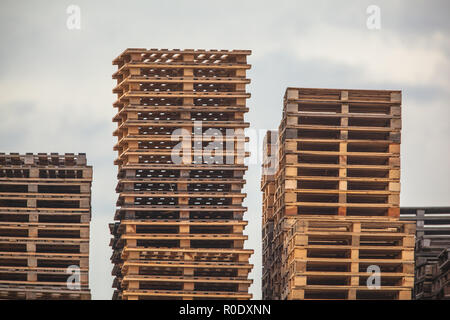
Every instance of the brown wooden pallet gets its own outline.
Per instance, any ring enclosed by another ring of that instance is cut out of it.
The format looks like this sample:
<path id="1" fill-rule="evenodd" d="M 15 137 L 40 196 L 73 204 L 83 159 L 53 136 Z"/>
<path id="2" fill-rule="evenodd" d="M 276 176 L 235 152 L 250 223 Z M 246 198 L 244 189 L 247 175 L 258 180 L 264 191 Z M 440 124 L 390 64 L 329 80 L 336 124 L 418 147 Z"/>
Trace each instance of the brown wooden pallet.
<path id="1" fill-rule="evenodd" d="M 416 259 L 415 273 L 414 284 L 414 295 L 415 299 L 422 300 L 428 300 L 434 298 L 433 284 L 439 271 L 438 270 L 437 262 L 428 260 L 420 263 L 418 259 Z"/>
<path id="2" fill-rule="evenodd" d="M 136 246 L 135 242 L 142 243 L 143 247 L 147 246 L 188 248 L 207 248 L 216 246 L 218 247 L 225 246 L 229 248 L 242 249 L 244 241 L 247 240 L 247 236 L 233 235 L 210 237 L 206 235 L 167 235 L 157 236 L 152 234 L 151 236 L 145 235 L 139 236 L 129 235 L 125 235 L 119 238 L 111 239 L 110 245 L 115 250 L 121 249 L 124 246 Z"/>
<path id="3" fill-rule="evenodd" d="M 235 231 L 236 232 L 240 232 L 247 225 L 247 221 L 235 220 L 217 220 L 207 219 L 203 220 L 197 219 L 193 220 L 181 219 L 159 220 L 155 219 L 151 220 L 139 220 L 122 220 L 120 223 L 110 224 L 110 230 L 113 234 L 134 233 L 140 230 L 144 230 L 146 228 L 152 227 L 155 232 L 159 229 L 164 230 L 169 230 L 174 233 L 183 233 L 196 232 L 201 229 L 205 232 L 210 231 L 213 233 L 219 233 L 221 232 L 226 233 Z"/>
<path id="4" fill-rule="evenodd" d="M 216 192 L 212 191 L 206 192 L 199 191 L 177 190 L 168 190 L 165 192 L 158 190 L 152 190 L 138 191 L 132 190 L 134 191 L 125 191 L 119 193 L 119 197 L 125 198 L 146 197 L 164 197 L 187 198 L 198 198 L 196 197 L 204 198 L 202 197 L 211 198 L 223 198 L 241 198 L 246 197 L 246 193 L 234 192 Z"/>
<path id="5" fill-rule="evenodd" d="M 272 167 L 276 164 L 272 162 L 276 159 L 277 132 L 268 130 L 266 133 L 263 144 L 263 162 L 262 169 L 261 186 L 261 190 L 263 193 L 263 231 L 264 229 L 264 225 L 270 221 L 272 221 L 275 209 L 274 205 L 275 197 L 276 186 L 275 181 L 275 172 L 276 168 Z M 265 247 L 263 242 L 263 251 Z"/>
<path id="6" fill-rule="evenodd" d="M 90 212 L 89 208 L 81 209 L 51 210 L 47 210 L 24 208 L 6 208 L 2 207 L 4 208 L 0 208 L 0 221 L 5 222 L 9 221 L 14 222 L 34 222 L 57 223 L 85 223 L 90 221 Z"/>
<path id="7" fill-rule="evenodd" d="M 137 275 L 124 276 L 123 281 L 134 281 L 157 282 L 165 282 L 163 281 L 172 282 L 198 282 L 221 283 L 242 283 L 251 284 L 253 280 L 248 280 L 247 278 L 237 277 L 203 277 L 187 276 L 182 278 L 175 276 L 167 276 Z"/>
<path id="8" fill-rule="evenodd" d="M 244 212 L 246 211 L 246 207 L 235 206 L 219 207 L 221 206 L 209 207 L 202 207 L 194 206 L 190 207 L 186 206 L 178 206 L 154 207 L 149 208 L 142 206 L 138 207 L 131 206 L 123 208 L 117 210 L 115 216 L 115 220 L 128 219 L 157 219 L 159 220 L 172 219 L 225 219 L 242 220 Z"/>
<path id="9" fill-rule="evenodd" d="M 147 163 L 153 160 L 160 162 L 165 163 L 169 166 L 173 165 L 171 154 L 155 155 L 138 153 L 128 152 L 124 152 L 121 156 L 114 161 L 114 164 L 120 166 L 125 163 L 138 164 L 142 163 L 143 164 Z M 214 165 L 231 164 L 235 164 L 239 165 L 244 163 L 244 158 L 250 154 L 248 153 L 240 153 L 236 154 L 231 154 L 217 155 L 221 157 L 216 160 L 211 156 L 210 160 L 216 162 L 210 166 L 214 169 Z M 183 161 L 190 163 L 195 163 L 191 154 L 183 154 Z"/>
<path id="10" fill-rule="evenodd" d="M 62 223 L 40 222 L 0 222 L 0 228 L 11 229 L 21 228 L 28 229 L 33 228 L 40 229 L 44 229 L 67 230 L 79 230 L 85 228 L 89 228 L 89 223 L 80 223 L 76 224 L 72 223 Z"/>
<path id="11" fill-rule="evenodd" d="M 44 182 L 44 180 L 58 182 L 62 181 L 67 182 L 88 182 L 92 180 L 92 169 L 84 169 L 80 170 L 73 168 L 62 169 L 53 167 L 37 168 L 38 167 L 23 168 L 23 166 L 12 166 L 6 167 L 0 167 L 0 179 L 3 181 L 11 181 L 11 180 L 23 182 Z"/>
<path id="12" fill-rule="evenodd" d="M 437 235 L 436 236 L 430 235 L 425 235 L 420 237 L 416 237 L 416 250 L 418 258 L 422 257 L 427 258 L 437 259 L 442 250 L 450 246 L 449 238 Z"/>
<path id="13" fill-rule="evenodd" d="M 279 156 L 278 160 L 280 165 L 276 175 L 276 188 L 274 206 L 275 221 L 281 219 L 283 215 L 299 215 L 319 214 L 335 215 L 398 216 L 400 183 L 399 157 L 400 147 L 398 137 L 401 128 L 400 121 L 400 92 L 388 91 L 345 90 L 288 88 L 285 97 L 283 120 L 280 126 Z M 387 135 L 370 136 L 370 134 L 386 133 L 395 132 L 395 136 Z M 361 98 L 372 98 L 375 103 L 371 105 L 369 101 L 357 100 Z M 386 106 L 379 106 L 379 101 L 386 101 Z M 367 131 L 367 137 L 360 134 Z"/>
<path id="14" fill-rule="evenodd" d="M 162 240 L 206 240 L 210 241 L 217 240 L 246 240 L 247 236 L 243 235 L 239 232 L 234 234 L 212 234 L 204 233 L 206 234 L 194 233 L 179 233 L 181 234 L 173 233 L 155 233 L 149 234 L 129 233 L 125 233 L 120 236 L 120 240 L 149 240 L 153 239 Z"/>
<path id="15" fill-rule="evenodd" d="M 182 173 L 188 174 L 192 171 L 196 172 L 200 171 L 207 172 L 211 171 L 213 172 L 217 170 L 222 171 L 228 171 L 235 176 L 239 176 L 242 177 L 247 169 L 247 166 L 237 165 L 230 165 L 224 164 L 211 167 L 211 164 L 176 164 L 168 168 L 167 165 L 162 164 L 158 163 L 149 163 L 145 164 L 126 164 L 120 167 L 119 172 L 120 177 L 126 173 L 128 173 L 136 175 L 137 172 L 141 172 L 151 170 L 164 170 L 169 172 L 176 171 Z"/>
<path id="16" fill-rule="evenodd" d="M 147 237 L 150 239 L 156 238 L 161 239 L 183 239 L 188 237 L 197 240 L 207 238 L 214 240 L 219 238 L 230 239 L 235 235 L 241 234 L 248 222 L 237 220 L 173 220 L 154 220 L 150 221 L 146 220 L 124 220 L 119 223 L 114 224 L 110 224 L 111 233 L 117 237 L 126 237 L 134 235 L 146 238 L 145 233 L 155 233 Z"/>
<path id="17" fill-rule="evenodd" d="M 177 118 L 182 117 L 177 113 L 183 113 L 183 115 L 192 117 L 193 115 L 195 120 L 200 117 L 199 114 L 204 114 L 204 106 L 193 106 L 195 105 L 187 106 L 152 106 L 149 112 L 148 107 L 131 104 L 118 102 L 114 106 L 120 109 L 113 118 L 113 122 L 118 122 L 120 123 L 124 121 L 125 117 L 128 117 L 128 114 L 132 114 L 136 118 L 137 113 L 137 118 L 141 117 L 144 118 L 144 114 L 150 116 L 149 113 L 165 114 L 168 112 L 177 114 Z M 235 118 L 240 115 L 249 111 L 247 107 L 241 105 L 235 106 L 227 105 L 229 106 L 209 106 L 208 109 L 211 113 L 221 113 L 225 115 L 232 114 L 229 116 Z M 131 137 L 136 137 L 140 135 L 128 135 Z M 142 139 L 147 136 L 141 135 Z M 162 138 L 159 136 L 155 136 L 155 138 Z"/>
<path id="18" fill-rule="evenodd" d="M 172 98 L 164 99 L 133 98 L 129 99 L 121 99 L 117 100 L 113 103 L 113 107 L 118 109 L 118 113 L 113 118 L 114 123 L 118 120 L 124 121 L 129 111 L 132 115 L 136 111 L 150 112 L 149 109 L 155 112 L 173 112 L 177 111 L 184 115 L 186 115 L 192 112 L 205 112 L 204 99 L 200 99 L 194 103 L 192 98 Z M 249 110 L 241 100 L 235 101 L 238 99 L 215 99 L 215 103 L 208 106 L 208 111 L 213 112 L 222 112 L 233 113 L 235 116 Z M 183 101 L 191 99 L 191 101 L 187 102 L 183 105 Z M 163 101 L 167 103 L 160 103 Z"/>
<path id="19" fill-rule="evenodd" d="M 76 201 L 80 201 L 83 199 L 89 199 L 89 194 L 54 194 L 34 193 L 30 192 L 26 193 L 8 192 L 3 192 L 0 197 L 0 199 L 7 199 L 22 200 L 28 199 L 45 200 Z"/>
<path id="20" fill-rule="evenodd" d="M 139 216 L 142 217 L 152 217 L 156 216 L 160 219 L 165 219 L 172 216 L 176 218 L 182 217 L 187 218 L 195 216 L 202 219 L 211 217 L 215 219 L 218 213 L 221 215 L 221 218 L 230 219 L 241 220 L 246 209 L 247 208 L 237 205 L 233 206 L 229 205 L 225 206 L 199 206 L 177 205 L 154 206 L 150 207 L 142 205 L 140 206 L 135 205 L 126 206 L 122 205 L 121 208 L 116 211 L 116 220 L 127 218 L 131 218 Z"/>
<path id="21" fill-rule="evenodd" d="M 28 179 L 35 179 L 43 183 L 47 179 L 62 179 L 60 180 L 72 179 L 76 181 L 84 178 L 87 183 L 92 179 L 92 167 L 86 165 L 86 158 L 85 154 L 66 154 L 62 155 L 56 154 L 29 154 L 21 155 L 17 153 L 12 153 L 8 155 L 0 152 L 0 179 L 6 180 L 18 181 Z"/>
<path id="22" fill-rule="evenodd" d="M 167 261 L 167 260 L 176 261 L 190 260 L 195 261 L 227 262 L 247 262 L 254 250 L 244 249 L 221 249 L 199 248 L 154 248 L 132 247 L 125 247 L 120 251 L 120 255 L 118 256 L 116 261 L 125 260 L 129 258 L 132 259 L 138 259 L 144 261 L 154 260 Z"/>
<path id="23" fill-rule="evenodd" d="M 198 295 L 205 291 L 209 293 L 218 291 L 236 293 L 247 293 L 252 281 L 243 278 L 225 277 L 198 277 L 184 276 L 181 278 L 178 276 L 156 276 L 131 275 L 129 276 L 125 276 L 118 286 L 121 288 L 132 291 L 135 289 L 165 290 L 175 292 L 182 290 L 185 291 L 190 291 L 194 290 Z"/>
<path id="24" fill-rule="evenodd" d="M 25 266 L 23 265 L 31 266 L 44 265 L 49 263 L 63 267 L 67 267 L 73 265 L 81 266 L 79 268 L 87 268 L 89 263 L 87 254 L 62 254 L 46 253 L 24 252 L 0 252 L 0 261 L 2 265 L 7 263 L 7 265 L 12 266 Z"/>
<path id="25" fill-rule="evenodd" d="M 400 209 L 397 205 L 397 198 L 384 202 L 376 202 L 383 200 L 385 196 L 383 194 L 381 200 L 375 196 L 367 197 L 367 195 L 361 194 L 361 197 L 357 198 L 358 194 L 349 193 L 349 199 L 360 199 L 361 202 L 353 201 L 348 201 L 344 196 L 347 192 L 316 193 L 312 192 L 297 195 L 294 191 L 287 195 L 282 193 L 276 198 L 274 208 L 274 214 L 279 221 L 284 215 L 295 216 L 299 215 L 304 216 L 314 215 L 343 216 L 388 216 L 397 217 Z"/>
<path id="26" fill-rule="evenodd" d="M 113 133 L 113 135 L 118 136 L 126 129 L 133 134 L 139 134 L 139 127 L 155 127 L 166 129 L 170 129 L 170 133 L 174 131 L 174 128 L 186 128 L 187 130 L 196 126 L 196 121 L 184 120 L 173 121 L 171 120 L 127 120 L 122 122 L 118 128 Z M 249 127 L 249 123 L 241 121 L 202 121 L 203 127 L 208 128 L 214 128 L 243 129 Z M 131 130 L 134 128 L 136 130 Z"/>
<path id="27" fill-rule="evenodd" d="M 133 287 L 141 286 L 142 288 L 148 282 L 144 279 L 136 279 L 136 277 L 144 277 L 152 279 L 161 286 L 168 285 L 158 281 L 157 277 L 167 278 L 169 275 L 180 284 L 193 282 L 184 279 L 189 279 L 195 275 L 199 282 L 210 282 L 207 280 L 216 279 L 220 276 L 222 280 L 226 278 L 233 279 L 237 276 L 240 280 L 236 283 L 241 283 L 240 290 L 247 290 L 250 283 L 246 280 L 252 265 L 243 263 L 229 262 L 181 261 L 145 261 L 133 262 L 133 260 L 129 260 L 120 267 L 117 264 L 113 270 L 113 275 L 116 275 L 115 286 L 119 288 L 123 286 L 127 286 L 128 279 L 133 279 Z M 224 282 L 219 280 L 218 287 L 219 285 Z M 176 290 L 178 285 L 171 289 Z M 120 269 L 120 275 L 117 273 Z M 185 288 L 189 290 L 190 286 Z"/>
<path id="28" fill-rule="evenodd" d="M 379 218 L 352 220 L 348 217 L 329 219 L 324 217 L 310 219 L 306 218 L 299 218 L 294 221 L 288 221 L 289 241 L 284 240 L 284 248 L 281 252 L 282 273 L 288 277 L 282 282 L 281 287 L 283 291 L 282 298 L 301 298 L 307 299 L 315 297 L 307 294 L 306 298 L 299 293 L 295 296 L 291 292 L 305 292 L 300 290 L 312 290 L 322 288 L 315 299 L 335 299 L 331 290 L 346 292 L 345 286 L 364 285 L 368 277 L 365 269 L 371 265 L 378 265 L 381 269 L 381 291 L 386 291 L 385 287 L 403 291 L 412 290 L 414 273 L 414 224 L 396 222 L 392 220 Z M 341 299 L 359 299 L 356 294 L 347 292 L 347 296 L 342 295 Z"/>
<path id="29" fill-rule="evenodd" d="M 150 90 L 154 89 L 163 90 L 172 90 L 182 87 L 182 83 L 190 83 L 195 84 L 200 88 L 199 84 L 213 84 L 202 90 L 207 90 L 221 84 L 227 89 L 231 91 L 241 91 L 239 90 L 232 90 L 240 87 L 238 85 L 250 83 L 250 79 L 243 79 L 238 77 L 234 78 L 220 78 L 198 77 L 179 77 L 163 78 L 156 76 L 152 77 L 131 75 L 117 85 L 113 90 L 114 94 L 124 88 L 128 89 L 132 83 L 136 83 Z"/>
<path id="30" fill-rule="evenodd" d="M 42 166 L 53 165 L 58 167 L 61 166 L 86 166 L 86 156 L 83 152 L 77 155 L 72 153 L 61 154 L 55 153 L 48 154 L 44 153 L 35 154 L 29 153 L 23 155 L 16 153 L 10 153 L 9 155 L 4 153 L 0 153 L 0 166 L 15 165 L 33 165 Z"/>
<path id="31" fill-rule="evenodd" d="M 363 161 L 379 161 L 381 166 L 382 164 L 395 161 L 390 159 L 399 157 L 399 150 L 398 145 L 396 146 L 390 143 L 389 148 L 384 147 L 377 149 L 372 149 L 375 151 L 351 151 L 341 150 L 334 148 L 339 144 L 329 144 L 331 150 L 312 150 L 317 147 L 317 143 L 312 143 L 306 147 L 299 143 L 294 143 L 291 150 L 288 149 L 289 145 L 285 146 L 281 151 L 280 156 L 281 160 L 286 155 L 285 163 L 293 164 L 309 162 L 308 160 L 302 158 L 310 157 L 311 161 L 323 159 L 327 158 L 332 159 L 339 158 L 336 160 L 341 160 L 339 157 L 344 157 L 342 160 L 346 160 L 348 162 L 339 162 L 341 165 L 346 164 L 354 164 L 358 165 L 357 161 L 349 162 L 349 160 L 358 159 L 360 160 L 359 165 L 363 166 L 365 165 Z M 371 165 L 366 165 L 369 170 Z M 391 166 L 394 167 L 395 163 Z M 354 150 L 359 150 L 355 148 Z"/>
<path id="32" fill-rule="evenodd" d="M 44 194 L 52 194 L 56 190 L 58 190 L 59 194 L 63 193 L 70 194 L 89 194 L 89 189 L 90 185 L 88 182 L 84 183 L 64 181 L 63 182 L 51 181 L 47 179 L 37 178 L 31 179 L 33 178 L 27 179 L 25 183 L 22 179 L 6 178 L 0 178 L 0 187 L 2 191 L 6 192 L 10 192 L 31 193 L 36 192 Z M 78 189 L 75 187 L 79 187 Z"/>
<path id="33" fill-rule="evenodd" d="M 307 103 L 303 103 L 296 105 L 287 105 L 283 116 L 287 121 L 282 125 L 286 125 L 290 122 L 294 122 L 293 124 L 304 124 L 315 122 L 320 125 L 329 125 L 335 123 L 339 123 L 342 118 L 357 119 L 364 119 L 379 120 L 373 124 L 381 124 L 381 120 L 385 121 L 389 121 L 392 119 L 399 119 L 401 115 L 397 112 L 395 113 L 389 112 L 373 113 L 362 108 L 354 111 L 361 111 L 359 112 L 351 112 L 351 109 L 343 108 L 339 104 L 335 105 L 318 107 L 314 105 L 309 105 Z M 298 119 L 298 123 L 295 123 L 293 120 L 289 121 L 290 117 Z"/>
<path id="34" fill-rule="evenodd" d="M 164 276 L 142 275 L 127 275 L 121 280 L 119 285 L 126 290 L 141 289 L 171 290 L 176 291 L 180 290 L 192 291 L 190 290 L 201 291 L 213 291 L 229 291 L 248 292 L 248 288 L 251 284 L 253 280 L 247 280 L 247 277 L 200 277 L 184 275 L 183 277 L 177 276 Z"/>
<path id="35" fill-rule="evenodd" d="M 444 250 L 439 254 L 438 259 L 439 269 L 443 271 L 446 271 L 450 269 L 450 247 L 446 247 L 448 248 L 444 248 Z"/>
<path id="36" fill-rule="evenodd" d="M 191 178 L 187 177 L 171 178 L 157 178 L 159 177 L 151 178 L 131 178 L 125 178 L 118 182 L 118 186 L 122 188 L 118 190 L 134 190 L 136 184 L 141 184 L 172 183 L 177 186 L 185 184 L 206 184 L 241 185 L 245 184 L 245 179 L 235 178 L 231 177 L 231 178 L 220 177 L 216 178 L 211 177 L 207 178 Z"/>
<path id="37" fill-rule="evenodd" d="M 196 270 L 202 270 L 218 272 L 225 270 L 237 272 L 237 276 L 247 276 L 253 266 L 251 264 L 243 262 L 227 262 L 205 261 L 193 261 L 189 260 L 185 261 L 159 261 L 157 260 L 153 261 L 127 260 L 120 266 L 122 275 L 133 274 L 146 274 L 145 270 L 171 270 L 175 272 L 183 271 L 183 274 L 191 275 Z"/>
<path id="38" fill-rule="evenodd" d="M 321 102 L 321 103 L 330 101 L 360 103 L 365 102 L 375 104 L 401 104 L 401 91 L 395 90 L 375 90 L 341 89 L 330 89 L 308 88 L 296 88 L 288 87 L 284 97 L 285 100 L 305 100 Z"/>
<path id="39" fill-rule="evenodd" d="M 113 79 L 117 79 L 117 84 L 119 84 L 126 78 L 135 75 L 149 77 L 193 77 L 224 78 L 224 77 L 233 78 L 240 78 L 245 79 L 245 73 L 251 66 L 247 64 L 203 64 L 200 66 L 193 63 L 160 64 L 157 63 L 127 63 L 121 67 L 118 71 L 113 74 Z M 184 88 L 193 85 L 184 83 Z"/>
<path id="40" fill-rule="evenodd" d="M 296 289 L 288 293 L 285 298 L 291 300 L 295 300 L 299 299 L 304 300 L 411 300 L 411 290 L 407 287 L 403 288 L 395 287 L 385 287 L 379 290 L 368 289 L 367 287 L 361 286 L 360 287 L 354 286 L 328 287 L 330 286 L 314 286 L 307 289 Z"/>
<path id="41" fill-rule="evenodd" d="M 170 78 L 155 76 L 151 77 L 147 76 L 131 75 L 117 85 L 113 90 L 113 92 L 118 89 L 125 88 L 129 88 L 129 84 L 136 83 L 142 86 L 146 89 L 173 90 L 180 87 L 182 83 L 192 83 L 197 84 L 197 89 L 203 86 L 199 84 L 212 84 L 214 85 L 207 88 L 200 88 L 203 90 L 207 90 L 219 84 L 223 85 L 225 91 L 233 91 L 232 88 L 236 88 L 236 84 L 246 84 L 250 83 L 250 79 L 244 79 L 240 77 L 230 78 L 196 77 L 183 76 L 177 77 L 170 77 Z"/>
<path id="42" fill-rule="evenodd" d="M 167 90 L 163 91 L 155 90 L 146 90 L 141 86 L 137 89 L 131 89 L 127 91 L 119 93 L 119 99 L 142 98 L 157 97 L 159 98 L 166 97 L 175 98 L 173 97 L 192 98 L 214 98 L 218 99 L 223 98 L 250 98 L 250 94 L 248 93 L 237 91 L 233 92 L 229 91 L 225 92 L 205 91 L 195 91 L 194 87 L 192 91 L 171 91 Z"/>
<path id="43" fill-rule="evenodd" d="M 399 135 L 400 129 L 394 129 L 390 127 L 353 126 L 349 126 L 335 125 L 336 126 L 305 124 L 297 124 L 279 128 L 283 134 L 286 129 L 286 139 L 311 138 L 315 137 L 318 138 L 325 138 L 337 140 L 345 140 L 349 139 L 354 140 L 372 140 L 393 141 L 393 143 L 399 143 Z"/>
<path id="44" fill-rule="evenodd" d="M 0 222 L 0 237 L 8 236 L 11 237 L 36 238 L 58 238 L 81 239 L 89 239 L 89 224 L 65 224 L 33 223 Z"/>

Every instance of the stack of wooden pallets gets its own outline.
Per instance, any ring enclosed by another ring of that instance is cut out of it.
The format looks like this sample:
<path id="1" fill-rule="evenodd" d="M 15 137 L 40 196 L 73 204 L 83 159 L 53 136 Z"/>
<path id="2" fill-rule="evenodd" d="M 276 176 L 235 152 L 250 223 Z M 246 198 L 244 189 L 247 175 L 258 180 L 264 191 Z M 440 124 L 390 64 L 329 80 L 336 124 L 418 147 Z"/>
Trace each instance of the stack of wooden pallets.
<path id="1" fill-rule="evenodd" d="M 273 177 L 275 182 L 273 204 L 273 238 L 270 247 L 264 242 L 263 252 L 270 251 L 267 255 L 276 261 L 270 276 L 263 277 L 263 288 L 269 285 L 272 289 L 272 299 L 410 299 L 413 283 L 414 261 L 414 223 L 399 221 L 401 101 L 401 91 L 317 89 L 288 88 L 284 98 L 283 116 L 278 132 L 278 168 Z M 371 270 L 381 271 L 381 287 L 376 289 L 368 283 Z"/>
<path id="2" fill-rule="evenodd" d="M 414 291 L 415 299 L 425 300 L 436 299 L 450 299 L 450 266 L 448 253 L 450 249 L 450 207 L 403 207 L 401 210 L 401 220 L 408 221 L 414 221 L 416 225 L 415 269 L 415 286 Z"/>
<path id="3" fill-rule="evenodd" d="M 118 197 L 115 223 L 110 225 L 113 251 L 115 299 L 250 299 L 248 275 L 252 268 L 248 259 L 254 251 L 243 248 L 246 237 L 243 232 L 247 222 L 242 219 L 246 209 L 242 204 L 246 195 L 242 191 L 246 169 L 244 145 L 246 138 L 243 130 L 248 127 L 243 115 L 247 112 L 246 99 L 250 97 L 245 88 L 250 81 L 245 72 L 250 68 L 246 57 L 252 52 L 244 50 L 208 50 L 128 49 L 112 62 L 119 67 L 112 77 L 118 81 L 114 91 L 118 97 L 114 105 L 118 110 L 113 120 L 119 125 L 113 134 L 119 138 L 114 148 L 118 151 Z"/>
<path id="4" fill-rule="evenodd" d="M 321 217 L 313 218 L 297 219 L 288 234 L 287 257 L 283 257 L 287 285 L 283 297 L 289 299 L 409 299 L 413 283 L 414 257 L 414 225 L 391 220 L 381 220 L 377 218 L 349 218 L 337 216 L 328 218 Z M 367 281 L 372 274 L 369 266 L 378 266 L 381 273 L 380 289 L 372 289 L 367 286 Z"/>
<path id="5" fill-rule="evenodd" d="M 263 150 L 263 167 L 261 185 L 261 190 L 263 193 L 263 213 L 262 234 L 263 250 L 262 254 L 263 258 L 263 270 L 262 275 L 263 279 L 262 295 L 263 299 L 270 299 L 274 296 L 274 292 L 276 284 L 274 268 L 278 262 L 274 259 L 272 246 L 273 244 L 274 227 L 273 218 L 274 210 L 273 206 L 274 202 L 275 187 L 274 174 L 277 164 L 276 160 L 277 135 L 277 131 L 268 131 L 264 139 Z"/>
<path id="6" fill-rule="evenodd" d="M 89 226 L 91 214 L 90 200 L 91 196 L 92 167 L 86 165 L 86 154 L 24 154 L 12 153 L 8 155 L 0 153 L 0 299 L 91 299 L 88 283 L 89 251 Z"/>

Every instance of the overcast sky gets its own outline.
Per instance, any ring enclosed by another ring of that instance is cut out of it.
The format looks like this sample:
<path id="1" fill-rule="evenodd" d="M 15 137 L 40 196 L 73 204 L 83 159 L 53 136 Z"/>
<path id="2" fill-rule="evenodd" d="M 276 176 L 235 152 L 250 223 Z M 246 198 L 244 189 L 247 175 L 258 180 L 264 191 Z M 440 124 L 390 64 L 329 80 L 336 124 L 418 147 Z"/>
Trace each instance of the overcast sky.
<path id="1" fill-rule="evenodd" d="M 212 1 L 131 1 L 2 1 L 0 5 L 0 152 L 85 152 L 93 169 L 90 287 L 94 299 L 111 299 L 112 287 L 108 223 L 112 222 L 117 198 L 115 191 L 117 168 L 112 164 L 116 154 L 112 149 L 115 144 L 112 103 L 116 98 L 111 91 L 114 85 L 111 75 L 115 69 L 110 62 L 127 47 L 157 48 L 251 49 L 253 53 L 248 60 L 252 67 L 248 74 L 252 81 L 248 89 L 253 97 L 247 101 L 250 111 L 246 118 L 254 129 L 274 129 L 279 125 L 285 88 L 289 86 L 331 88 L 380 89 L 399 89 L 403 90 L 402 177 L 401 206 L 450 206 L 450 153 L 449 149 L 450 55 L 449 21 L 450 1 L 331 1 Z M 251 261 L 255 266 L 250 278 L 255 279 L 251 291 L 255 298 L 261 298 L 261 217 L 260 164 L 249 165 L 246 189 L 248 196 L 245 204 L 249 209 L 245 217 L 249 222 L 247 247 L 256 249 Z M 65 10 L 73 3 L 81 8 L 81 30 L 69 30 L 66 25 L 68 15 Z M 381 30 L 367 29 L 367 6 L 374 4 L 381 9 Z"/>

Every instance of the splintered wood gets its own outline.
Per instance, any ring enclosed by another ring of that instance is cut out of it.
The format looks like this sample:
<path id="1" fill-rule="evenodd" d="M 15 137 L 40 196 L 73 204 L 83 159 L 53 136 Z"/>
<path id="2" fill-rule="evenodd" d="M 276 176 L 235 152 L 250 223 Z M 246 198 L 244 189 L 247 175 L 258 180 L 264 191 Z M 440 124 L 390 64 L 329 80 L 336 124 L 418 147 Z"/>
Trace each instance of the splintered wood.
<path id="1" fill-rule="evenodd" d="M 264 159 L 261 188 L 263 197 L 263 299 L 410 299 L 413 285 L 414 265 L 414 223 L 399 221 L 401 102 L 401 91 L 317 89 L 288 88 L 284 98 L 283 118 L 277 132 L 268 132 L 264 144 Z M 380 286 L 370 286 L 370 270 L 379 270 Z"/>
<path id="2" fill-rule="evenodd" d="M 242 219 L 246 209 L 242 204 L 246 194 L 242 193 L 246 168 L 242 158 L 248 155 L 242 148 L 246 138 L 242 130 L 250 125 L 243 120 L 247 111 L 246 100 L 250 96 L 245 87 L 251 81 L 245 77 L 250 66 L 246 57 L 252 52 L 245 50 L 208 50 L 128 49 L 112 62 L 119 67 L 112 77 L 118 81 L 113 91 L 119 97 L 113 104 L 119 110 L 113 119 L 118 125 L 113 134 L 119 138 L 114 148 L 119 153 L 115 163 L 118 167 L 116 223 L 110 225 L 113 251 L 114 299 L 250 299 L 248 275 L 252 268 L 249 259 L 254 250 L 242 249 L 247 238 L 243 233 L 247 222 Z M 216 142 L 214 152 L 208 147 L 210 142 Z M 223 147 L 235 142 L 233 148 Z M 178 151 L 179 158 L 174 157 L 174 151 Z M 229 136 L 230 129 L 236 134 Z"/>
<path id="3" fill-rule="evenodd" d="M 89 251 L 89 226 L 91 214 L 90 200 L 91 196 L 92 167 L 86 165 L 86 154 L 67 154 L 63 155 L 42 153 L 21 155 L 14 153 L 7 155 L 0 153 L 0 299 L 91 299 L 88 283 Z"/>
<path id="4" fill-rule="evenodd" d="M 435 300 L 450 299 L 450 261 L 449 257 L 450 247 L 450 207 L 432 207 L 424 208 L 406 207 L 401 209 L 401 220 L 416 222 L 415 268 L 415 280 L 414 295 L 416 300 Z"/>

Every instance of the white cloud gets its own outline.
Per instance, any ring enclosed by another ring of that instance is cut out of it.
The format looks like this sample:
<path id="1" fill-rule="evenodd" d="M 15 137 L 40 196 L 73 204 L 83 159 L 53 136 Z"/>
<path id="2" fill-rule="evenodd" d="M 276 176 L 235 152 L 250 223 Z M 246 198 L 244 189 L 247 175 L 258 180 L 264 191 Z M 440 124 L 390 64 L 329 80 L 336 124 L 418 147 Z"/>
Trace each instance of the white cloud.
<path id="1" fill-rule="evenodd" d="M 331 25 L 324 24 L 297 35 L 290 35 L 294 38 L 292 49 L 298 58 L 304 60 L 317 59 L 359 68 L 362 72 L 361 77 L 366 81 L 383 84 L 420 85 L 431 85 L 447 89 L 450 85 L 448 74 L 450 67 L 450 61 L 448 55 L 444 50 L 446 46 L 450 41 L 449 37 L 440 32 L 429 35 L 420 35 L 413 37 L 405 37 L 401 34 L 387 30 L 373 31 L 363 28 L 358 29 L 352 28 L 337 28 Z"/>

